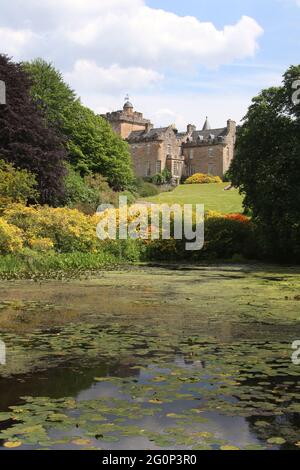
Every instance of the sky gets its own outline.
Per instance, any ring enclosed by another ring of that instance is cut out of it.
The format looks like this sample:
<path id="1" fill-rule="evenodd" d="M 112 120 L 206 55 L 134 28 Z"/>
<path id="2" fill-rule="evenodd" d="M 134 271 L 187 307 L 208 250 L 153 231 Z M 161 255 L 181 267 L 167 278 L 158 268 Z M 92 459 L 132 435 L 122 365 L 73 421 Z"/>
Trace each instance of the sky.
<path id="1" fill-rule="evenodd" d="M 174 123 L 179 130 L 184 130 L 189 122 L 201 128 L 207 115 L 213 127 L 223 127 L 229 118 L 239 122 L 245 115 L 253 97 L 263 88 L 280 85 L 283 73 L 292 64 L 300 64 L 300 0 L 78 0 L 0 0 L 0 52 L 7 54 L 17 61 L 30 60 L 39 57 L 51 61 L 81 98 L 83 103 L 98 113 L 103 113 L 122 108 L 127 93 L 136 110 L 141 112 L 157 126 L 163 126 Z"/>

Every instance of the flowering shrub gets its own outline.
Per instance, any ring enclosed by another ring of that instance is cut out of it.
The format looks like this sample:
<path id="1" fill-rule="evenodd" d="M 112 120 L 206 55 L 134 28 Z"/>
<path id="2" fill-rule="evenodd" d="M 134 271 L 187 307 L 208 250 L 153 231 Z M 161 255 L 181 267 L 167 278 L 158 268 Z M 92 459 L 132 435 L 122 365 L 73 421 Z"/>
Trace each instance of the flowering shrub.
<path id="1" fill-rule="evenodd" d="M 34 238 L 30 240 L 29 241 L 29 247 L 35 251 L 42 252 L 46 252 L 51 250 L 54 248 L 54 244 L 52 240 L 48 238 L 44 238 L 36 239 L 38 238 Z"/>
<path id="2" fill-rule="evenodd" d="M 2 254 L 15 253 L 21 250 L 23 245 L 22 231 L 18 228 L 14 226 L 9 224 L 2 218 L 0 218 L 0 253 Z"/>
<path id="3" fill-rule="evenodd" d="M 186 179 L 185 184 L 207 184 L 218 183 L 216 184 L 222 183 L 222 182 L 221 178 L 217 176 L 213 176 L 205 174 L 199 173 L 197 173 L 192 176 Z"/>
<path id="4" fill-rule="evenodd" d="M 236 255 L 251 256 L 256 253 L 254 226 L 248 218 L 240 214 L 231 214 L 227 215 L 212 211 L 205 212 L 205 245 L 203 251 L 189 252 L 185 249 L 186 240 L 174 240 L 175 216 L 171 214 L 170 240 L 150 240 L 151 230 L 156 232 L 159 228 L 151 225 L 150 209 L 147 205 L 139 209 L 148 213 L 148 227 L 140 226 L 138 207 L 132 208 L 132 215 L 128 216 L 127 221 L 128 225 L 132 224 L 137 236 L 142 236 L 149 240 L 99 240 L 96 233 L 97 224 L 103 219 L 107 222 L 107 217 L 116 218 L 116 228 L 120 228 L 120 210 L 108 210 L 100 214 L 89 216 L 75 209 L 65 208 L 51 208 L 47 206 L 35 206 L 27 207 L 21 204 L 12 204 L 3 211 L 3 216 L 0 220 L 0 254 L 19 253 L 28 250 L 32 253 L 39 254 L 51 255 L 52 250 L 61 253 L 103 253 L 121 260 L 137 261 L 141 259 L 148 260 L 199 260 L 209 258 L 220 258 L 227 259 Z M 162 229 L 160 223 L 159 232 L 162 237 Z"/>
<path id="5" fill-rule="evenodd" d="M 14 225 L 23 231 L 26 243 L 29 247 L 33 239 L 47 239 L 51 241 L 55 250 L 62 252 L 83 251 L 95 251 L 99 245 L 96 233 L 96 218 L 93 216 L 88 216 L 75 209 L 61 208 L 52 208 L 45 206 L 26 207 L 20 204 L 15 204 L 4 211 L 4 217 L 7 222 Z"/>
<path id="6" fill-rule="evenodd" d="M 229 220 L 234 220 L 243 223 L 248 223 L 250 222 L 250 218 L 244 215 L 237 213 L 239 214 L 229 214 L 224 217 Z"/>
<path id="7" fill-rule="evenodd" d="M 36 189 L 37 184 L 35 176 L 26 170 L 16 169 L 12 164 L 4 162 L 1 158 L 0 160 L 0 198 L 7 198 L 8 201 L 19 202 L 25 203 L 29 200 L 37 200 L 38 196 L 38 193 Z"/>
<path id="8" fill-rule="evenodd" d="M 206 220 L 212 218 L 223 218 L 226 216 L 223 213 L 215 211 L 210 210 L 205 212 L 205 218 Z"/>

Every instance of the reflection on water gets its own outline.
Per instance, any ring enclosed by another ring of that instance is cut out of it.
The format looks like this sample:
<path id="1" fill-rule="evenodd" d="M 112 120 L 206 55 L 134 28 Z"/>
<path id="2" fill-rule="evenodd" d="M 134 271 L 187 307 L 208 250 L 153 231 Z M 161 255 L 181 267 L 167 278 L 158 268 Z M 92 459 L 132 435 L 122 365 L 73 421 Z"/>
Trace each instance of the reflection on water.
<path id="1" fill-rule="evenodd" d="M 124 285 L 118 287 L 119 297 L 114 296 L 116 286 L 110 285 L 106 277 L 102 284 L 91 281 L 87 303 L 79 306 L 86 316 L 60 328 L 1 334 L 7 346 L 8 362 L 6 369 L 0 370 L 0 437 L 3 448 L 14 447 L 20 449 L 40 448 L 67 449 L 83 448 L 96 449 L 229 449 L 233 448 L 246 449 L 298 449 L 300 445 L 300 391 L 299 368 L 291 363 L 291 343 L 299 329 L 297 323 L 261 321 L 248 315 L 244 321 L 236 316 L 245 306 L 229 303 L 225 294 L 216 291 L 216 297 L 210 301 L 202 289 L 202 305 L 193 290 L 193 301 L 188 287 L 197 283 L 198 272 L 187 270 L 176 275 L 168 272 L 154 283 L 145 283 L 145 279 L 134 280 L 147 285 L 135 304 L 127 291 L 133 280 L 122 277 Z M 95 289 L 110 291 L 112 307 L 105 312 L 94 292 Z M 216 308 L 220 296 L 227 305 L 228 316 L 216 317 Z M 205 282 L 227 283 L 233 280 L 223 279 L 224 273 L 215 272 Z M 253 278 L 238 274 L 241 288 L 246 288 Z M 262 275 L 255 302 L 261 299 L 266 280 Z M 80 294 L 80 285 L 68 285 L 68 292 Z M 61 300 L 64 286 L 55 285 L 55 295 Z M 124 290 L 126 288 L 133 310 L 129 311 Z M 156 314 L 160 302 L 163 315 Z M 174 292 L 175 286 L 181 285 L 182 291 Z M 283 276 L 276 283 L 287 282 Z M 168 302 L 162 302 L 167 292 Z M 273 291 L 272 301 L 277 299 Z"/>

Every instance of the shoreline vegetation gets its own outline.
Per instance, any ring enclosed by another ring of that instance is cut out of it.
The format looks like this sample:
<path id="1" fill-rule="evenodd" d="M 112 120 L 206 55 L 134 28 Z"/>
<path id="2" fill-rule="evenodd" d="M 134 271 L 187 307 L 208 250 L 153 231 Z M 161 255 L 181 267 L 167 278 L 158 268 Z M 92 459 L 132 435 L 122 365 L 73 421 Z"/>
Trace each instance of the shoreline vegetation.
<path id="1" fill-rule="evenodd" d="M 295 270 L 300 269 L 300 265 L 284 264 L 279 264 L 275 262 L 266 262 L 259 260 L 238 258 L 238 256 L 225 259 L 206 259 L 195 261 L 175 260 L 148 260 L 138 259 L 134 260 L 120 252 L 119 255 L 106 252 L 90 253 L 83 253 L 79 252 L 69 253 L 33 253 L 0 256 L 0 281 L 26 280 L 29 281 L 74 280 L 87 279 L 101 275 L 105 272 L 122 271 L 132 271 L 142 268 L 166 268 L 176 271 L 187 270 L 201 268 L 212 268 L 220 266 L 237 268 L 244 265 L 246 269 L 252 269 L 253 266 L 263 270 L 274 269 L 278 269 L 283 271 L 293 269 Z"/>

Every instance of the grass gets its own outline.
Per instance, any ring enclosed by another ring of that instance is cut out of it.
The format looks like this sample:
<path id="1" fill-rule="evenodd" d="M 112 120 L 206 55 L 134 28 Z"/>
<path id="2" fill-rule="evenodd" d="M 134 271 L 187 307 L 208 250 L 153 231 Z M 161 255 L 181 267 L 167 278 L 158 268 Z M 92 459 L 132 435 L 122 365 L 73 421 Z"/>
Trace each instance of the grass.
<path id="1" fill-rule="evenodd" d="M 224 189 L 229 183 L 223 183 L 221 184 L 187 185 L 181 185 L 171 192 L 162 193 L 157 196 L 146 198 L 147 201 L 155 203 L 178 204 L 182 205 L 185 204 L 205 204 L 205 210 L 210 210 L 225 213 L 242 213 L 243 209 L 242 204 L 243 198 L 236 189 L 228 191 L 224 191 Z"/>

